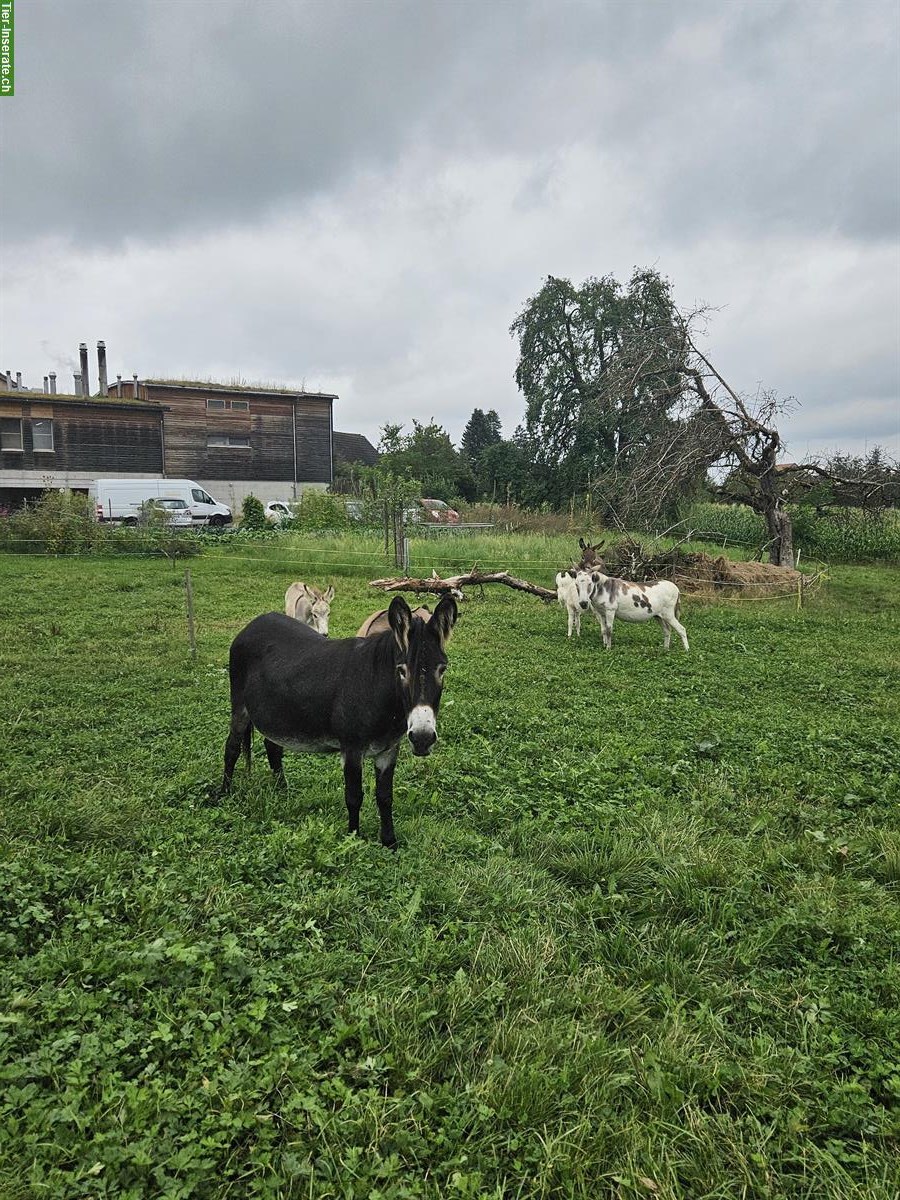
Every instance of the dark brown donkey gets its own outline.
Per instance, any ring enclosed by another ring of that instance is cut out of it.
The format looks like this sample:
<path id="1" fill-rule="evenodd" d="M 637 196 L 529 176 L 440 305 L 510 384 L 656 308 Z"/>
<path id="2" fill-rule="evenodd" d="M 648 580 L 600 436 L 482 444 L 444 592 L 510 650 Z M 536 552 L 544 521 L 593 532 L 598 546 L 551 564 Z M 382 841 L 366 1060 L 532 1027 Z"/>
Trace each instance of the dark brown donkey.
<path id="1" fill-rule="evenodd" d="M 447 662 L 445 646 L 457 617 L 457 604 L 449 595 L 441 599 L 428 623 L 412 615 L 404 598 L 397 596 L 388 609 L 389 630 L 366 638 L 328 639 L 282 613 L 270 613 L 257 617 L 233 640 L 230 653 L 231 725 L 226 745 L 222 792 L 228 791 L 242 748 L 249 762 L 253 728 L 263 735 L 268 760 L 279 786 L 284 786 L 283 751 L 341 753 L 350 833 L 358 833 L 363 792 L 362 759 L 374 759 L 381 842 L 388 847 L 397 845 L 392 822 L 393 777 L 400 744 L 405 733 L 418 757 L 429 754 L 436 740 L 436 720 Z"/>

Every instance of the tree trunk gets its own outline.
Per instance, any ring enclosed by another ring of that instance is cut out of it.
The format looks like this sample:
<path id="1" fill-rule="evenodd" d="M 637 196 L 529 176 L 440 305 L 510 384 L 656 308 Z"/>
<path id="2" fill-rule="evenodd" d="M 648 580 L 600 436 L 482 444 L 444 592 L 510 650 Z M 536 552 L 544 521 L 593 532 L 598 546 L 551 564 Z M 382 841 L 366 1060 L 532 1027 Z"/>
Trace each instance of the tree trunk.
<path id="1" fill-rule="evenodd" d="M 770 539 L 769 552 L 769 562 L 774 565 L 785 566 L 793 569 L 795 565 L 794 561 L 792 520 L 788 512 L 774 504 L 767 504 L 763 511 Z"/>
<path id="2" fill-rule="evenodd" d="M 470 572 L 443 579 L 434 574 L 429 578 L 395 578 L 370 581 L 370 586 L 389 592 L 405 591 L 428 592 L 439 595 L 450 594 L 461 595 L 461 589 L 465 586 L 481 586 L 491 583 L 499 583 L 537 596 L 548 603 L 557 599 L 557 592 L 515 577 L 504 571 L 490 572 L 480 572 L 475 564 Z"/>

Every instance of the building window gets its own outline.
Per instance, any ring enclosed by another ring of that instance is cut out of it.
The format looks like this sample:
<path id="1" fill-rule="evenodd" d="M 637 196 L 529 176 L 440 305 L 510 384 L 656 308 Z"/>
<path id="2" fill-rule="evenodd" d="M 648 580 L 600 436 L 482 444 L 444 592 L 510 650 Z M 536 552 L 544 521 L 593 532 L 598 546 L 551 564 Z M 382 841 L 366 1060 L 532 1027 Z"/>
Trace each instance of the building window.
<path id="1" fill-rule="evenodd" d="M 244 437 L 228 435 L 208 435 L 207 440 L 207 444 L 208 448 L 231 448 L 250 449 L 250 441 L 249 437 Z"/>
<path id="2" fill-rule="evenodd" d="M 0 451 L 23 451 L 22 420 L 18 418 L 1 418 L 0 423 Z"/>
<path id="3" fill-rule="evenodd" d="M 249 402 L 246 400 L 231 400 L 207 398 L 206 403 L 206 407 L 208 411 L 222 411 L 226 410 L 239 411 L 249 411 Z"/>
<path id="4" fill-rule="evenodd" d="M 35 452 L 54 452 L 54 444 L 53 423 L 51 419 L 32 419 L 32 426 L 33 448 Z"/>

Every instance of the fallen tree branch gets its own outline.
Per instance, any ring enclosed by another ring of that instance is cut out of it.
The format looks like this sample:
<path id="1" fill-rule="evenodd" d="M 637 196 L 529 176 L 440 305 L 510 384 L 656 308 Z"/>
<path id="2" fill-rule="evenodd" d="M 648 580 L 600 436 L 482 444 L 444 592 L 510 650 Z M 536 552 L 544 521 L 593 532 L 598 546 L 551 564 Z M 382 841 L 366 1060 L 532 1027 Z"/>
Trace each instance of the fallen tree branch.
<path id="1" fill-rule="evenodd" d="M 503 571 L 497 572 L 479 572 L 476 565 L 469 573 L 443 579 L 434 575 L 430 578 L 405 578 L 383 579 L 370 581 L 370 586 L 386 592 L 410 591 L 415 592 L 428 592 L 440 595 L 447 594 L 461 594 L 462 588 L 469 586 L 481 586 L 492 583 L 501 584 L 536 596 L 546 602 L 555 601 L 557 597 L 556 591 L 532 584 Z"/>

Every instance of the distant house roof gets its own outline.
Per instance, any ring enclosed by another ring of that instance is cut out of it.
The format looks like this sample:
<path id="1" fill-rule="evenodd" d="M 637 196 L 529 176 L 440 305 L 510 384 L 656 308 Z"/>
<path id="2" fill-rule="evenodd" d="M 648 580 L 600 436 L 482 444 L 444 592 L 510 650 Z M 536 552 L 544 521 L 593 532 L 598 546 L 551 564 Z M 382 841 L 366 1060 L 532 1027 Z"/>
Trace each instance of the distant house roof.
<path id="1" fill-rule="evenodd" d="M 345 433 L 334 431 L 333 436 L 334 455 L 336 460 L 348 463 L 358 462 L 370 466 L 376 465 L 379 459 L 379 454 L 375 448 L 364 435 L 353 433 Z"/>

